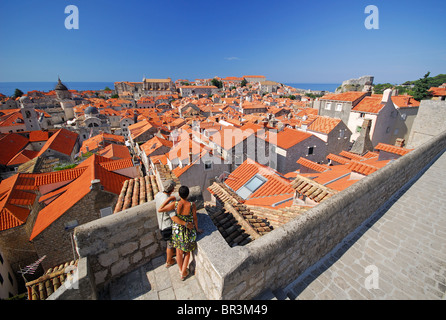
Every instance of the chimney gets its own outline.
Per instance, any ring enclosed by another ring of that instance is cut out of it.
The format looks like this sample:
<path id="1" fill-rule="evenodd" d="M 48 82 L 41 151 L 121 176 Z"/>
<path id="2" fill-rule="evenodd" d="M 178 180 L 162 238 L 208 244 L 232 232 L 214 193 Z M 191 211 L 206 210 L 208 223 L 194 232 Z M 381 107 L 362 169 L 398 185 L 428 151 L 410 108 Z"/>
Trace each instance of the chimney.
<path id="1" fill-rule="evenodd" d="M 387 103 L 392 94 L 392 89 L 387 89 L 385 90 L 384 90 L 382 99 L 382 103 Z"/>
<path id="2" fill-rule="evenodd" d="M 373 145 L 370 139 L 370 132 L 372 121 L 371 119 L 364 119 L 359 137 L 356 140 L 353 144 L 351 149 L 350 152 L 363 156 L 367 151 L 372 151 L 374 150 Z"/>
<path id="3" fill-rule="evenodd" d="M 101 184 L 99 179 L 95 179 L 91 181 L 91 183 L 90 190 L 99 191 L 103 190 L 104 189 L 102 185 Z"/>
<path id="4" fill-rule="evenodd" d="M 397 138 L 395 144 L 395 146 L 400 147 L 404 147 L 405 141 L 405 139 L 401 138 Z"/>

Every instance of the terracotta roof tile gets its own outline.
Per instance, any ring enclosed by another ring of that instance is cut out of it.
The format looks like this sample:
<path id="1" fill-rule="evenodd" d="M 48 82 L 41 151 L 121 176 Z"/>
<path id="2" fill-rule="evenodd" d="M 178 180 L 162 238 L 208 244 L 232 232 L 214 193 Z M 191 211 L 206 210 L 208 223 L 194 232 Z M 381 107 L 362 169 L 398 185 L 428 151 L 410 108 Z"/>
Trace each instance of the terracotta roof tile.
<path id="1" fill-rule="evenodd" d="M 102 167 L 108 171 L 116 171 L 121 169 L 133 167 L 134 166 L 133 163 L 132 158 L 127 158 L 123 159 L 119 159 L 111 161 L 105 162 L 101 162 L 100 165 Z"/>
<path id="2" fill-rule="evenodd" d="M 105 161 L 110 162 L 110 159 L 102 157 L 93 154 L 74 169 L 84 168 L 83 172 L 69 184 L 68 188 L 52 202 L 40 211 L 36 219 L 30 238 L 32 240 L 85 196 L 91 191 L 90 188 L 92 184 L 92 181 L 99 180 L 100 183 L 104 190 L 118 195 L 122 188 L 124 181 L 129 179 L 128 177 L 108 171 L 99 164 Z"/>
<path id="3" fill-rule="evenodd" d="M 414 149 L 409 149 L 392 145 L 381 143 L 379 143 L 375 148 L 375 150 L 378 150 L 396 154 L 402 156 L 408 153 Z"/>
<path id="4" fill-rule="evenodd" d="M 352 171 L 357 172 L 364 175 L 369 175 L 378 170 L 379 168 L 376 167 L 369 164 L 363 163 L 365 162 L 360 162 L 353 160 L 348 164 L 348 169 Z"/>
<path id="5" fill-rule="evenodd" d="M 343 120 L 334 118 L 318 116 L 308 127 L 308 130 L 319 132 L 326 134 L 328 134 Z"/>
<path id="6" fill-rule="evenodd" d="M 46 185 L 66 181 L 71 181 L 77 178 L 85 171 L 86 167 L 77 167 L 75 168 L 63 170 L 47 173 L 40 174 L 36 176 L 35 181 L 36 186 Z"/>
<path id="7" fill-rule="evenodd" d="M 7 166 L 17 166 L 21 164 L 25 163 L 30 160 L 31 160 L 37 156 L 38 152 L 36 151 L 23 149 L 22 151 L 21 151 L 15 156 L 7 163 Z"/>
<path id="8" fill-rule="evenodd" d="M 353 102 L 361 98 L 366 96 L 367 93 L 363 92 L 358 92 L 353 91 L 349 92 L 334 94 L 328 94 L 320 98 L 320 100 L 327 100 L 342 101 Z"/>
<path id="9" fill-rule="evenodd" d="M 428 90 L 431 91 L 434 96 L 446 96 L 446 88 L 438 87 L 432 87 Z"/>
<path id="10" fill-rule="evenodd" d="M 35 202 L 36 194 L 31 190 L 34 190 L 34 178 L 32 174 L 21 174 L 19 173 L 9 178 L 2 180 L 0 184 L 0 231 L 6 230 L 24 224 L 30 212 L 29 207 Z"/>
<path id="11" fill-rule="evenodd" d="M 327 159 L 334 161 L 340 164 L 346 164 L 350 162 L 352 160 L 347 158 L 337 155 L 330 153 L 327 157 Z"/>
<path id="12" fill-rule="evenodd" d="M 318 172 L 323 172 L 329 170 L 329 168 L 327 165 L 319 164 L 317 163 L 302 157 L 296 162 L 299 164 L 306 167 Z"/>
<path id="13" fill-rule="evenodd" d="M 253 215 L 245 205 L 240 202 L 241 198 L 226 186 L 220 183 L 214 182 L 208 189 L 219 201 L 218 205 L 226 210 L 237 222 L 253 240 L 272 230 L 267 221 L 260 219 Z"/>
<path id="14" fill-rule="evenodd" d="M 97 152 L 97 154 L 103 157 L 113 159 L 123 159 L 130 158 L 132 157 L 129 150 L 126 146 L 110 143 L 110 144 L 101 150 Z"/>
<path id="15" fill-rule="evenodd" d="M 398 107 L 400 108 L 413 107 L 418 107 L 420 106 L 420 102 L 414 99 L 413 98 L 412 96 L 408 95 L 400 95 L 396 96 L 391 96 L 391 99 L 394 104 Z M 446 88 L 445 91 L 446 93 Z"/>
<path id="16" fill-rule="evenodd" d="M 26 283 L 25 285 L 27 289 L 28 295 L 28 300 L 45 300 L 61 286 L 67 279 L 71 279 L 77 267 L 78 260 L 74 261 L 74 260 L 54 267 L 47 270 L 44 275 L 35 280 Z"/>
<path id="17" fill-rule="evenodd" d="M 363 112 L 367 113 L 378 114 L 380 111 L 385 105 L 386 104 L 381 102 L 382 98 L 381 96 L 375 97 L 377 96 L 368 96 L 361 100 L 356 106 L 352 108 L 352 111 Z"/>
<path id="18" fill-rule="evenodd" d="M 336 193 L 336 191 L 331 189 L 316 182 L 308 178 L 299 175 L 291 184 L 297 193 L 305 196 L 318 203 L 325 200 L 330 197 Z"/>
<path id="19" fill-rule="evenodd" d="M 270 143 L 275 144 L 281 148 L 287 149 L 311 137 L 313 134 L 309 133 L 289 128 L 286 127 L 281 131 L 277 133 L 270 131 L 266 131 L 265 136 L 266 134 L 266 140 Z"/>
<path id="20" fill-rule="evenodd" d="M 14 157 L 24 148 L 25 148 L 29 141 L 28 139 L 18 134 L 14 133 L 10 133 L 0 139 L 0 165 L 6 165 Z"/>
<path id="21" fill-rule="evenodd" d="M 50 149 L 61 153 L 67 155 L 71 155 L 76 144 L 78 140 L 79 135 L 76 133 L 62 128 L 60 129 L 50 137 L 42 148 L 39 152 L 37 156 L 42 155 L 46 150 Z"/>
<path id="22" fill-rule="evenodd" d="M 158 184 L 154 175 L 149 176 L 141 177 L 125 180 L 123 184 L 122 188 L 119 195 L 117 203 L 113 212 L 116 213 L 138 205 L 147 202 L 154 200 L 155 195 L 159 192 Z"/>
<path id="23" fill-rule="evenodd" d="M 363 161 L 367 159 L 357 154 L 347 151 L 343 150 L 339 155 L 346 158 L 359 161 Z"/>
<path id="24" fill-rule="evenodd" d="M 35 142 L 46 141 L 48 140 L 50 135 L 48 131 L 36 130 L 30 132 L 29 139 L 30 142 Z"/>

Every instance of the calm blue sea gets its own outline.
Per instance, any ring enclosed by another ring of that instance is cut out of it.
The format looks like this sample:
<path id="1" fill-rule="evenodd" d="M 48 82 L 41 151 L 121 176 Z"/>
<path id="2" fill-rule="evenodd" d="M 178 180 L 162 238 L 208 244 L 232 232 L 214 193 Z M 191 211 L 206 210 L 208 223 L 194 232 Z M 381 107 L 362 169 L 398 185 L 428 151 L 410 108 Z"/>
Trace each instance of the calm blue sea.
<path id="1" fill-rule="evenodd" d="M 12 96 L 16 88 L 20 89 L 20 90 L 26 94 L 27 92 L 35 90 L 47 92 L 53 90 L 57 83 L 56 81 L 54 82 L 0 82 L 0 93 L 1 93 L 7 96 Z M 89 90 L 101 90 L 108 86 L 109 88 L 114 89 L 114 82 L 62 82 L 71 90 L 76 90 L 80 91 Z M 340 84 L 328 84 L 306 83 L 284 83 L 287 85 L 299 89 L 311 90 L 316 91 L 325 91 L 334 92 Z"/>
<path id="2" fill-rule="evenodd" d="M 311 90 L 314 91 L 324 91 L 335 92 L 335 90 L 342 84 L 333 84 L 313 83 L 285 83 L 285 85 L 287 85 L 297 89 Z"/>
<path id="3" fill-rule="evenodd" d="M 54 82 L 0 82 L 0 92 L 6 96 L 12 96 L 16 88 L 20 89 L 20 90 L 26 94 L 27 92 L 35 90 L 46 92 L 48 92 L 54 89 L 57 83 L 56 81 Z M 76 90 L 80 91 L 89 90 L 101 90 L 108 86 L 110 89 L 114 89 L 114 82 L 63 82 L 69 90 Z"/>

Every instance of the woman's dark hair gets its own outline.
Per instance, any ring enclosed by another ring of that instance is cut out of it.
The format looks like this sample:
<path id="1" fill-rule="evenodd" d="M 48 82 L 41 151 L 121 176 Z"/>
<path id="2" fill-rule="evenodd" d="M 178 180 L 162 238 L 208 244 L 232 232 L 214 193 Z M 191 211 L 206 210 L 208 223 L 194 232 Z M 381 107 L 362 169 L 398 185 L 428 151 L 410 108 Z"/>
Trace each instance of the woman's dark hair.
<path id="1" fill-rule="evenodd" d="M 186 186 L 181 186 L 179 189 L 179 196 L 183 199 L 187 199 L 187 198 L 189 194 L 189 188 Z"/>

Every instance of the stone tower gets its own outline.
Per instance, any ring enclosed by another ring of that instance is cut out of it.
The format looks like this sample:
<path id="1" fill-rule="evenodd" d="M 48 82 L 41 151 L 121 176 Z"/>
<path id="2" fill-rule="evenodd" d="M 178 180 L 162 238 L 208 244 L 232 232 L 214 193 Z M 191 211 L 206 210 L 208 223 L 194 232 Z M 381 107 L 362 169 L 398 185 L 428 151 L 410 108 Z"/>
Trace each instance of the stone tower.
<path id="1" fill-rule="evenodd" d="M 69 92 L 67 87 L 61 82 L 60 78 L 58 78 L 58 82 L 55 88 L 55 91 L 58 99 L 61 100 L 67 99 L 71 99 L 71 93 Z"/>
<path id="2" fill-rule="evenodd" d="M 65 119 L 70 120 L 74 119 L 74 113 L 75 101 L 72 100 L 71 94 L 66 86 L 61 82 L 60 78 L 58 78 L 58 82 L 55 88 L 56 95 L 65 114 Z"/>
<path id="3" fill-rule="evenodd" d="M 27 96 L 23 96 L 19 99 L 20 105 L 20 110 L 22 114 L 24 122 L 25 122 L 26 130 L 29 131 L 41 130 L 40 124 L 39 121 L 40 114 L 37 113 L 35 109 L 34 104 L 31 99 Z"/>

